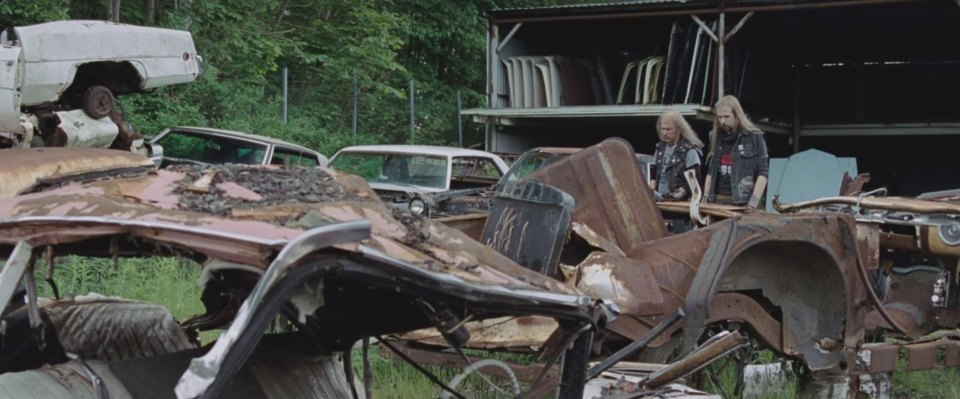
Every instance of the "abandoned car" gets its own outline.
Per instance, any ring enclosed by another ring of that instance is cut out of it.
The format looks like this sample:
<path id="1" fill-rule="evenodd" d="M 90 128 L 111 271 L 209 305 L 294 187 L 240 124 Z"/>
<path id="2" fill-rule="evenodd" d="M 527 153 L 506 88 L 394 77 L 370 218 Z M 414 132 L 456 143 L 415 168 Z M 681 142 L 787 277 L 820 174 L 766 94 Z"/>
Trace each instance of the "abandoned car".
<path id="1" fill-rule="evenodd" d="M 634 166 L 633 149 L 623 140 L 611 139 L 557 161 L 498 191 L 480 241 L 531 269 L 565 282 L 588 295 L 614 300 L 622 314 L 607 324 L 592 346 L 594 354 L 604 358 L 633 342 L 647 342 L 634 359 L 660 364 L 687 355 L 718 330 L 736 331 L 749 341 L 802 365 L 801 394 L 818 395 L 824 391 L 842 389 L 852 395 L 891 372 L 960 366 L 960 339 L 953 333 L 922 340 L 931 331 L 956 329 L 960 320 L 957 275 L 960 240 L 955 239 L 960 208 L 956 203 L 897 198 L 839 197 L 798 204 L 780 204 L 782 211 L 809 210 L 779 215 L 729 206 L 706 204 L 694 207 L 709 224 L 685 233 L 669 235 L 660 210 L 691 212 L 689 203 L 655 203 L 643 176 Z M 549 323 L 524 322 L 493 325 L 490 321 L 468 324 L 472 339 L 467 346 L 528 351 L 551 334 Z M 443 344 L 417 331 L 406 336 L 412 345 Z M 662 329 L 654 328 L 682 309 L 683 319 Z M 908 360 L 906 367 L 897 364 L 901 352 Z M 883 341 L 883 336 L 906 340 L 893 343 Z"/>
<path id="2" fill-rule="evenodd" d="M 12 28 L 0 33 L 0 148 L 21 147 L 81 147 L 125 149 L 148 154 L 142 135 L 132 128 L 115 102 L 115 96 L 176 84 L 191 82 L 202 74 L 203 65 L 189 32 L 100 21 L 70 20 Z"/>
<path id="3" fill-rule="evenodd" d="M 586 348 L 593 331 L 616 311 L 613 304 L 581 295 L 575 289 L 519 266 L 504 256 L 436 222 L 386 208 L 362 179 L 325 168 L 272 168 L 237 165 L 177 165 L 157 171 L 147 158 L 109 149 L 50 149 L 8 149 L 0 159 L 0 173 L 5 182 L 20 157 L 9 155 L 23 150 L 38 163 L 81 165 L 76 159 L 116 156 L 112 168 L 85 174 L 54 170 L 15 196 L 0 200 L 0 254 L 7 261 L 0 275 L 0 302 L 5 326 L 0 354 L 0 397 L 30 398 L 269 397 L 282 398 L 361 397 L 363 390 L 355 386 L 350 356 L 336 356 L 371 336 L 392 348 L 383 336 L 432 326 L 456 348 L 468 339 L 462 321 L 535 315 L 553 320 L 560 326 L 548 365 L 568 353 L 560 379 L 572 392 L 582 390 Z M 38 298 L 39 285 L 50 283 L 67 256 L 144 259 L 175 256 L 200 271 L 205 313 L 177 323 L 161 306 L 92 295 L 69 297 Z M 214 343 L 200 347 L 193 338 L 196 330 L 226 329 Z M 264 333 L 280 316 L 292 327 L 286 332 Z M 453 386 L 441 383 L 443 389 L 460 398 Z"/>
<path id="4" fill-rule="evenodd" d="M 483 151 L 451 147 L 412 145 L 376 145 L 372 146 L 354 146 L 341 149 L 331 159 L 330 166 L 335 169 L 363 177 L 389 206 L 407 209 L 412 198 L 417 194 L 442 192 L 453 190 L 491 186 L 507 172 L 508 166 L 499 156 Z"/>
<path id="5" fill-rule="evenodd" d="M 176 127 L 165 130 L 149 141 L 154 146 L 162 149 L 162 154 L 158 154 L 161 160 L 160 165 L 164 166 L 180 164 L 222 164 L 229 163 L 253 165 L 276 165 L 314 167 L 327 165 L 327 158 L 321 154 L 302 146 L 273 138 L 227 130 L 196 127 Z"/>
<path id="6" fill-rule="evenodd" d="M 414 213 L 430 217 L 445 217 L 480 212 L 487 212 L 490 208 L 490 203 L 497 188 L 507 182 L 517 181 L 522 177 L 562 156 L 570 154 L 580 150 L 576 148 L 561 148 L 539 147 L 527 151 L 520 155 L 510 166 L 506 173 L 493 185 L 440 192 L 415 194 L 409 202 L 409 210 Z"/>
<path id="7" fill-rule="evenodd" d="M 484 213 L 490 210 L 491 202 L 498 189 L 508 183 L 517 181 L 531 173 L 554 162 L 581 150 L 583 148 L 559 147 L 538 147 L 526 151 L 518 157 L 504 176 L 493 186 L 455 190 L 445 192 L 417 194 L 410 202 L 410 211 L 430 217 L 440 218 L 453 217 L 465 225 L 473 218 L 469 217 L 458 218 L 457 215 L 467 215 L 475 213 Z M 637 154 L 638 167 L 642 169 L 645 176 L 650 176 L 650 168 L 654 161 L 652 156 L 643 154 Z"/>

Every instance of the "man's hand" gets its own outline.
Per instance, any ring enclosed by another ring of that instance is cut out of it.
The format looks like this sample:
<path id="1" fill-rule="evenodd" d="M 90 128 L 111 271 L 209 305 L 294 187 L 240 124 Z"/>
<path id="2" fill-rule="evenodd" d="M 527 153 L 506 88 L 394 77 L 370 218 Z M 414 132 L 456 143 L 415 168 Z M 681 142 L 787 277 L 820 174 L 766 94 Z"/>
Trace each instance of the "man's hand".
<path id="1" fill-rule="evenodd" d="M 751 208 L 757 208 L 762 198 L 767 182 L 767 176 L 758 176 L 750 199 L 747 205 Z"/>

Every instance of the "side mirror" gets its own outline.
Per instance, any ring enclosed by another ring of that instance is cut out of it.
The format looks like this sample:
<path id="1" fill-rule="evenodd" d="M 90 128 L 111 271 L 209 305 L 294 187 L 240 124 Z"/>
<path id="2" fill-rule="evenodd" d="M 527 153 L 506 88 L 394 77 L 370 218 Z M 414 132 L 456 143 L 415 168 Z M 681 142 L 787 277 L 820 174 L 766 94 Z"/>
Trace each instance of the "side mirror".
<path id="1" fill-rule="evenodd" d="M 158 144 L 148 142 L 145 145 L 147 149 L 147 153 L 148 157 L 152 160 L 156 168 L 160 168 L 163 160 L 163 147 Z"/>

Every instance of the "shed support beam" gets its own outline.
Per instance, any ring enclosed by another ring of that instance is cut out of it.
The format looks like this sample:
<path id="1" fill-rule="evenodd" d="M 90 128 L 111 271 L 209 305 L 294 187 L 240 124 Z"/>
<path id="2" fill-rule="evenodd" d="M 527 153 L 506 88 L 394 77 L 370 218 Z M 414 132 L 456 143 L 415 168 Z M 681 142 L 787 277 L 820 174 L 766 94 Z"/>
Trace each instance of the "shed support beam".
<path id="1" fill-rule="evenodd" d="M 726 40 L 720 40 L 718 43 L 717 59 L 718 69 L 718 98 L 722 98 L 725 94 L 725 44 Z M 720 13 L 719 20 L 718 37 L 725 38 L 725 13 Z"/>
<path id="2" fill-rule="evenodd" d="M 524 23 L 517 23 L 504 38 L 500 43 L 497 48 L 497 54 L 501 51 L 517 32 Z"/>
<path id="3" fill-rule="evenodd" d="M 703 31 L 709 35 L 714 42 L 719 42 L 718 38 L 711 28 L 710 28 L 696 15 L 691 15 L 692 19 L 698 24 Z"/>
<path id="4" fill-rule="evenodd" d="M 724 36 L 724 42 L 728 41 L 743 27 L 747 20 L 749 20 L 754 14 L 753 10 L 744 16 L 734 27 L 729 33 Z"/>

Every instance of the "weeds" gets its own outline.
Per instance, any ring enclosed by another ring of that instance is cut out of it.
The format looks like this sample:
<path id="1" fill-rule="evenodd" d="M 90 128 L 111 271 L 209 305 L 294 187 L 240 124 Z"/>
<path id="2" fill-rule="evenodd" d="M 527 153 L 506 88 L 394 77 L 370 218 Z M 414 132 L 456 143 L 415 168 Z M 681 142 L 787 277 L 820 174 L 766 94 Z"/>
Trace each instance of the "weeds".
<path id="1" fill-rule="evenodd" d="M 200 299 L 201 289 L 198 285 L 200 266 L 188 260 L 168 257 L 134 258 L 119 259 L 116 263 L 111 259 L 89 258 L 71 256 L 57 259 L 54 278 L 61 296 L 70 295 L 83 295 L 91 292 L 161 304 L 178 320 L 204 312 Z M 42 296 L 53 297 L 53 292 L 49 284 L 43 284 L 44 272 L 42 267 L 37 272 L 38 287 Z"/>
<path id="2" fill-rule="evenodd" d="M 190 260 L 168 257 L 130 258 L 117 260 L 71 256 L 57 259 L 54 279 L 62 296 L 86 294 L 92 292 L 161 304 L 166 307 L 178 321 L 205 311 L 200 299 L 201 289 L 198 285 L 200 266 Z M 373 345 L 369 357 L 374 378 L 372 388 L 374 397 L 384 398 L 436 397 L 441 389 L 407 363 L 383 356 L 378 352 L 379 346 Z M 893 382 L 894 398 L 960 398 L 960 368 L 895 373 Z M 460 385 L 460 391 L 470 398 L 493 398 L 501 396 L 476 375 L 471 375 Z M 478 351 L 479 356 L 523 363 L 534 363 L 534 356 L 512 354 L 490 353 Z M 794 398 L 797 381 L 794 377 L 781 390 L 764 392 L 763 398 Z M 425 366 L 442 381 L 448 382 L 461 372 L 461 368 L 446 368 L 435 366 Z M 736 373 L 730 369 L 716 370 L 724 391 L 731 392 Z M 41 296 L 53 297 L 52 287 L 44 283 L 45 268 L 39 266 L 36 274 Z M 359 349 L 351 353 L 355 374 L 358 379 L 362 378 L 362 356 Z M 206 343 L 216 339 L 218 331 L 201 333 L 201 340 Z M 772 353 L 765 351 L 759 353 L 761 362 L 776 361 Z M 510 386 L 507 381 L 490 377 L 502 387 Z M 706 391 L 721 393 L 711 384 L 707 384 Z"/>

